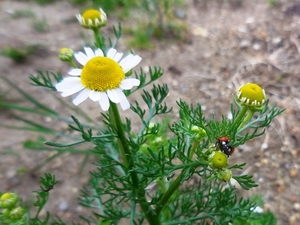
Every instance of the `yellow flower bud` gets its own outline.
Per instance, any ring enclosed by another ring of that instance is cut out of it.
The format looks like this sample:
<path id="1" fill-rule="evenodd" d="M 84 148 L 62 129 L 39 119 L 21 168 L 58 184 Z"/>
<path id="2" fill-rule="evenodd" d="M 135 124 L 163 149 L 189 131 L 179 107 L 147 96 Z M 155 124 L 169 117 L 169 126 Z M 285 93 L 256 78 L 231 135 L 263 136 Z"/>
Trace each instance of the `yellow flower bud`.
<path id="1" fill-rule="evenodd" d="M 22 218 L 25 212 L 25 211 L 22 207 L 18 207 L 13 209 L 10 211 L 10 219 L 13 220 L 18 220 Z"/>
<path id="2" fill-rule="evenodd" d="M 9 208 L 15 205 L 18 200 L 18 198 L 17 194 L 13 193 L 5 193 L 1 196 L 0 201 L 0 208 Z"/>
<path id="3" fill-rule="evenodd" d="M 6 208 L 4 210 L 3 208 L 2 214 L 4 217 L 9 218 L 10 218 L 10 209 Z"/>
<path id="4" fill-rule="evenodd" d="M 253 107 L 256 109 L 260 109 L 264 105 L 265 101 L 266 98 L 264 89 L 262 89 L 259 85 L 252 83 L 247 83 L 239 88 L 236 94 L 237 98 L 241 105 L 245 105 L 248 106 Z"/>
<path id="5" fill-rule="evenodd" d="M 200 141 L 204 139 L 206 136 L 207 138 L 207 134 L 205 130 L 204 129 L 197 126 L 192 126 L 191 130 L 194 135 L 195 135 L 195 139 L 198 141 Z"/>
<path id="6" fill-rule="evenodd" d="M 228 168 L 223 168 L 218 174 L 217 176 L 219 180 L 226 182 L 230 180 L 232 176 L 232 174 L 231 170 L 227 169 Z"/>
<path id="7" fill-rule="evenodd" d="M 83 14 L 80 14 L 76 15 L 77 18 L 80 24 L 83 28 L 90 29 L 98 29 L 104 26 L 106 26 L 107 21 L 107 17 L 104 11 L 100 8 L 99 10 L 93 9 L 89 9 L 83 12 Z"/>
<path id="8" fill-rule="evenodd" d="M 71 49 L 67 48 L 61 48 L 59 52 L 59 58 L 60 60 L 65 62 L 69 62 L 73 59 L 74 53 L 75 52 Z"/>
<path id="9" fill-rule="evenodd" d="M 210 155 L 209 160 L 212 163 L 210 164 L 212 168 L 225 168 L 228 164 L 228 156 L 222 152 L 220 151 L 215 151 L 217 152 L 213 152 L 211 156 Z"/>

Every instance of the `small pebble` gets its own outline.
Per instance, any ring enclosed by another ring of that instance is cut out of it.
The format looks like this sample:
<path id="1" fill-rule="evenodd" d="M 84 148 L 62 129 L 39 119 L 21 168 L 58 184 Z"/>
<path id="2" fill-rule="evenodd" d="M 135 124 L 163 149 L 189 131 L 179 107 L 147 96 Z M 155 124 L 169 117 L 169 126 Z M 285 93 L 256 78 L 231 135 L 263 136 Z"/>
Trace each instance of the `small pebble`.
<path id="1" fill-rule="evenodd" d="M 15 169 L 11 169 L 6 172 L 6 176 L 9 180 L 10 179 L 16 176 L 16 170 Z"/>
<path id="2" fill-rule="evenodd" d="M 247 32 L 247 28 L 244 26 L 242 26 L 238 28 L 238 31 L 242 33 L 246 33 Z"/>
<path id="3" fill-rule="evenodd" d="M 293 206 L 293 208 L 298 211 L 300 210 L 300 203 L 296 202 L 298 203 L 294 203 Z"/>
<path id="4" fill-rule="evenodd" d="M 76 211 L 78 212 L 82 212 L 83 211 L 83 207 L 79 205 L 76 206 Z"/>
<path id="5" fill-rule="evenodd" d="M 58 206 L 58 208 L 60 211 L 64 211 L 64 212 L 68 210 L 69 207 L 67 201 L 63 200 L 61 200 Z"/>
<path id="6" fill-rule="evenodd" d="M 296 224 L 297 220 L 297 215 L 293 215 L 289 217 L 289 224 L 291 225 Z"/>
<path id="7" fill-rule="evenodd" d="M 184 19 L 186 16 L 186 12 L 184 10 L 180 9 L 176 10 L 175 11 L 176 18 L 177 17 L 180 19 Z"/>
<path id="8" fill-rule="evenodd" d="M 254 17 L 248 17 L 246 21 L 247 24 L 253 23 L 254 21 Z"/>
<path id="9" fill-rule="evenodd" d="M 239 45 L 239 48 L 242 49 L 246 48 L 251 46 L 251 41 L 249 40 L 244 39 L 244 41 L 243 39 Z"/>
<path id="10" fill-rule="evenodd" d="M 256 51 L 261 50 L 261 45 L 258 43 L 254 43 L 252 47 L 255 51 L 256 49 Z"/>
<path id="11" fill-rule="evenodd" d="M 264 150 L 268 149 L 268 143 L 263 143 L 261 146 L 262 149 Z"/>
<path id="12" fill-rule="evenodd" d="M 263 208 L 259 207 L 261 206 L 257 206 L 253 209 L 254 208 L 250 208 L 254 211 L 253 212 L 259 213 L 263 213 L 264 212 Z"/>
<path id="13" fill-rule="evenodd" d="M 273 44 L 277 45 L 281 44 L 282 40 L 282 38 L 280 37 L 275 37 L 277 38 L 273 38 L 272 41 Z"/>
<path id="14" fill-rule="evenodd" d="M 289 172 L 290 176 L 293 177 L 297 176 L 297 170 L 293 169 L 292 168 Z"/>
<path id="15" fill-rule="evenodd" d="M 233 117 L 231 112 L 230 111 L 227 115 L 227 119 L 231 120 Z"/>

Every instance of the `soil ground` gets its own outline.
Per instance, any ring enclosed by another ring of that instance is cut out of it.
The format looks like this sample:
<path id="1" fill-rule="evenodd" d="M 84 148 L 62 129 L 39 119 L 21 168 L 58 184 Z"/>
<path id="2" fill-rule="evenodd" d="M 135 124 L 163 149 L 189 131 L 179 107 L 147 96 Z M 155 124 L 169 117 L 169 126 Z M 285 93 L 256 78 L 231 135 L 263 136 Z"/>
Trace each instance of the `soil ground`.
<path id="1" fill-rule="evenodd" d="M 217 115 L 230 113 L 231 94 L 242 84 L 249 82 L 256 82 L 264 88 L 271 104 L 276 103 L 279 108 L 286 108 L 286 111 L 271 124 L 264 136 L 239 147 L 230 159 L 234 163 L 248 162 L 244 174 L 252 174 L 259 186 L 248 192 L 240 190 L 240 194 L 246 196 L 261 194 L 266 203 L 265 210 L 271 210 L 276 216 L 279 224 L 300 224 L 300 176 L 299 172 L 300 158 L 299 112 L 300 96 L 300 1 L 279 0 L 277 7 L 271 7 L 265 0 L 223 1 L 195 0 L 187 1 L 183 10 L 189 31 L 182 42 L 169 39 L 155 42 L 155 50 L 135 50 L 143 59 L 141 66 L 161 66 L 166 71 L 159 83 L 168 83 L 170 90 L 167 103 L 174 106 L 173 115 L 175 119 L 178 112 L 176 100 L 182 99 L 193 104 L 200 102 L 208 119 L 213 113 Z M 93 36 L 79 27 L 73 16 L 83 9 L 64 1 L 42 6 L 24 1 L 1 0 L 0 5 L 0 46 L 1 50 L 8 46 L 19 48 L 34 44 L 39 44 L 39 51 L 29 57 L 27 61 L 21 64 L 14 63 L 11 59 L 0 56 L 0 76 L 9 78 L 16 85 L 67 117 L 69 112 L 54 97 L 44 90 L 30 85 L 29 75 L 41 70 L 61 71 L 66 75 L 69 67 L 57 59 L 57 52 L 62 47 L 68 47 L 77 51 L 86 44 L 86 39 L 91 41 Z M 38 177 L 45 172 L 50 172 L 56 175 L 60 182 L 53 191 L 46 209 L 61 216 L 66 222 L 77 221 L 77 215 L 83 212 L 76 199 L 82 185 L 86 183 L 89 166 L 86 167 L 80 176 L 78 168 L 84 157 L 79 155 L 65 154 L 49 163 L 44 161 L 55 153 L 47 151 L 30 151 L 24 149 L 23 144 L 25 140 L 35 140 L 41 135 L 34 132 L 8 129 L 0 126 L 0 191 L 16 191 L 27 202 L 33 201 L 31 190 L 37 190 L 39 185 Z M 32 27 L 32 18 L 13 18 L 12 13 L 20 10 L 32 11 L 39 19 L 45 18 L 49 25 L 49 32 L 40 33 Z M 0 88 L 0 95 L 5 101 L 30 106 L 18 93 L 1 79 Z M 0 117 L 1 125 L 23 125 L 20 121 L 15 120 L 10 110 L 0 109 Z M 58 123 L 49 118 L 35 116 L 31 118 L 50 127 L 65 129 L 67 124 Z M 99 109 L 91 102 L 88 101 L 79 106 L 99 119 Z M 112 34 L 111 25 L 117 25 L 118 19 L 115 15 L 109 15 L 108 27 L 104 29 L 108 34 Z M 128 51 L 126 43 L 131 37 L 126 35 L 119 44 L 119 51 Z M 122 21 L 124 27 L 133 25 L 131 21 Z M 35 169 L 39 164 L 44 165 L 39 169 Z"/>

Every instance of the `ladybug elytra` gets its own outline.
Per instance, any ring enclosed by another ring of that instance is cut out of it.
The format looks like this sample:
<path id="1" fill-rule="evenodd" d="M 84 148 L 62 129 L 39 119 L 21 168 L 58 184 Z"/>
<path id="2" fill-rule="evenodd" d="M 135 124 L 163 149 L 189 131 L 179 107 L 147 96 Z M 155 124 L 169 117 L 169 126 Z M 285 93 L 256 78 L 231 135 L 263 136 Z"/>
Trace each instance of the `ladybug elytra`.
<path id="1" fill-rule="evenodd" d="M 225 154 L 229 157 L 231 155 L 232 155 L 235 149 L 231 146 L 229 140 L 230 142 L 230 138 L 228 136 L 218 137 L 216 144 L 216 147 L 219 149 Z"/>

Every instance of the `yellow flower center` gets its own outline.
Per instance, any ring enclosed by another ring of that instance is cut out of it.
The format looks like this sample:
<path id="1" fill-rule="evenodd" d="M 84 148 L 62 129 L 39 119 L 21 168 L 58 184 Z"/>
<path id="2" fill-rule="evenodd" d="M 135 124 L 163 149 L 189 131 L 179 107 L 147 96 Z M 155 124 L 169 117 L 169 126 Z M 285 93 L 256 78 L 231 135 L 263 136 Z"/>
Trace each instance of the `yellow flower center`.
<path id="1" fill-rule="evenodd" d="M 86 63 L 82 70 L 81 77 L 81 81 L 84 86 L 88 89 L 96 91 L 103 92 L 113 89 L 118 88 L 121 82 L 125 77 L 124 71 L 118 63 L 111 59 L 106 57 L 99 56 L 93 58 Z"/>
<path id="2" fill-rule="evenodd" d="M 107 18 L 107 17 L 104 11 L 100 8 L 99 10 L 93 9 L 89 9 L 85 11 L 81 14 L 77 14 L 76 16 L 81 26 L 86 29 L 98 29 L 104 26 L 106 26 Z"/>
<path id="3" fill-rule="evenodd" d="M 89 9 L 85 11 L 82 15 L 82 16 L 84 19 L 86 23 L 87 25 L 88 23 L 89 18 L 90 20 L 95 21 L 97 19 L 101 21 L 102 15 L 102 13 L 98 10 L 93 9 Z"/>
<path id="4" fill-rule="evenodd" d="M 260 106 L 264 104 L 265 100 L 265 93 L 263 89 L 258 85 L 253 83 L 249 83 L 240 87 L 237 93 L 238 100 L 243 104 L 245 105 L 252 106 Z"/>

